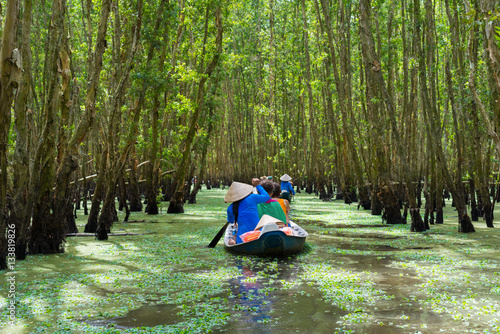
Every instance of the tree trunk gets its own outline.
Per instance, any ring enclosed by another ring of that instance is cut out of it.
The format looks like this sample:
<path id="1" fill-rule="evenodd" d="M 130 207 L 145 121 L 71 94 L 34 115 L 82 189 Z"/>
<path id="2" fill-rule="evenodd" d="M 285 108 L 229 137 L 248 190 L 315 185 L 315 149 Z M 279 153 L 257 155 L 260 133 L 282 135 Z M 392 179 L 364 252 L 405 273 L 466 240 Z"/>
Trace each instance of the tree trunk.
<path id="1" fill-rule="evenodd" d="M 45 98 L 43 110 L 45 117 L 45 123 L 42 136 L 39 142 L 33 169 L 38 174 L 31 190 L 34 197 L 33 217 L 29 245 L 30 252 L 34 254 L 46 254 L 63 252 L 64 232 L 64 222 L 56 218 L 56 213 L 62 212 L 53 210 L 55 204 L 54 181 L 56 177 L 56 162 L 57 154 L 56 150 L 58 127 L 58 115 L 65 92 L 68 88 L 67 83 L 69 79 L 66 71 L 61 71 L 60 64 L 68 63 L 66 50 L 64 50 L 64 39 L 66 32 L 64 20 L 66 12 L 66 4 L 55 0 L 52 4 L 52 13 L 47 44 L 48 48 L 46 54 L 47 60 L 45 77 L 46 83 Z"/>
<path id="2" fill-rule="evenodd" d="M 471 221 L 478 221 L 479 219 L 479 211 L 477 206 L 476 197 L 476 191 L 474 181 L 472 178 L 469 181 L 469 185 L 471 200 Z"/>
<path id="3" fill-rule="evenodd" d="M 419 56 L 419 68 L 420 86 L 422 101 L 429 125 L 427 133 L 435 149 L 438 164 L 445 180 L 452 194 L 456 209 L 457 209 L 459 226 L 457 231 L 465 233 L 474 232 L 475 230 L 467 213 L 464 190 L 461 179 L 462 179 L 461 164 L 463 161 L 461 154 L 462 150 L 460 134 L 458 130 L 458 121 L 455 108 L 452 107 L 453 120 L 455 131 L 457 138 L 456 142 L 457 166 L 457 171 L 454 181 L 451 175 L 446 164 L 446 160 L 440 137 L 440 126 L 441 118 L 435 105 L 431 103 L 428 93 L 427 86 L 427 78 L 425 60 L 423 56 Z M 447 78 L 448 84 L 451 90 L 451 74 L 448 66 L 447 71 Z M 419 6 L 419 2 L 416 0 L 414 2 L 415 10 L 418 11 Z M 453 99 L 453 93 L 449 96 Z M 419 30 L 417 27 L 417 34 L 419 34 Z M 452 99 L 452 106 L 454 105 Z M 417 11 L 416 15 L 419 15 Z"/>
<path id="4" fill-rule="evenodd" d="M 29 134 L 29 115 L 28 104 L 31 87 L 31 78 L 32 74 L 31 67 L 31 37 L 32 15 L 32 0 L 25 0 L 20 46 L 23 67 L 22 79 L 18 89 L 14 107 L 15 117 L 14 129 L 16 137 L 16 145 L 13 160 L 13 188 L 14 192 L 12 208 L 10 216 L 10 223 L 15 225 L 16 245 L 16 260 L 24 260 L 26 256 L 29 232 L 28 230 L 31 219 L 31 211 L 28 207 L 29 177 L 29 156 L 28 149 L 30 137 Z"/>
<path id="5" fill-rule="evenodd" d="M 2 37 L 0 55 L 0 158 L 0 259 L 0 270 L 7 268 L 7 248 L 6 231 L 8 223 L 7 194 L 7 189 L 8 183 L 7 172 L 8 164 L 7 159 L 8 145 L 8 137 L 11 121 L 11 110 L 15 92 L 20 85 L 22 65 L 19 50 L 14 48 L 15 44 L 18 22 L 18 15 L 19 1 L 15 0 L 8 0 L 7 2 L 4 25 L 2 32 Z"/>
<path id="6" fill-rule="evenodd" d="M 119 180 L 122 175 L 131 150 L 136 140 L 138 126 L 140 113 L 136 105 L 130 112 L 132 123 L 124 146 L 121 150 L 120 156 L 114 161 L 114 154 L 109 154 L 109 163 L 110 167 L 106 172 L 107 191 L 105 197 L 101 214 L 99 218 L 95 236 L 99 240 L 107 240 L 113 222 L 117 221 L 115 203 L 116 186 Z M 123 99 L 126 91 L 125 87 L 133 67 L 142 24 L 143 1 L 139 0 L 136 7 L 137 12 L 136 21 L 131 30 L 132 45 L 128 51 L 127 58 L 123 71 L 117 73 L 118 77 L 116 88 L 114 90 L 110 104 L 111 108 L 111 112 L 108 123 L 108 127 L 107 144 L 111 153 L 114 147 L 119 141 L 119 135 L 115 128 L 121 109 Z"/>
<path id="7" fill-rule="evenodd" d="M 100 160 L 98 174 L 96 184 L 91 203 L 91 207 L 89 215 L 84 230 L 85 233 L 95 233 L 97 229 L 99 215 L 101 202 L 105 193 L 105 178 L 106 174 L 105 172 L 107 164 L 107 147 L 104 147 Z"/>
<path id="8" fill-rule="evenodd" d="M 379 106 L 371 100 L 377 97 L 384 100 L 385 107 L 390 122 L 392 138 L 400 157 L 402 156 L 399 132 L 397 127 L 396 116 L 382 73 L 380 59 L 375 50 L 374 38 L 371 32 L 370 14 L 371 6 L 370 0 L 362 0 L 360 3 L 360 33 L 363 58 L 365 66 L 367 101 L 373 122 L 374 133 L 377 144 L 374 148 L 379 177 L 380 187 L 377 193 L 384 207 L 384 217 L 389 224 L 401 224 L 405 223 L 401 215 L 399 201 L 393 188 L 390 176 L 391 172 L 388 163 L 388 153 L 383 147 L 383 136 L 380 128 L 382 125 L 375 120 Z M 381 116 L 386 117 L 383 113 Z"/>
<path id="9" fill-rule="evenodd" d="M 205 174 L 208 149 L 211 137 L 213 133 L 215 120 L 213 119 L 214 115 L 216 93 L 219 86 L 219 73 L 217 73 L 215 81 L 211 88 L 211 93 L 207 102 L 206 101 L 206 106 L 208 110 L 208 114 L 206 118 L 208 123 L 207 134 L 203 139 L 201 153 L 201 157 L 199 165 L 199 173 L 196 184 L 191 193 L 189 199 L 189 203 L 192 204 L 196 203 L 196 196 L 199 190 L 201 189 L 203 180 L 205 180 Z M 211 189 L 209 183 L 207 183 L 207 189 Z"/>
<path id="10" fill-rule="evenodd" d="M 133 212 L 141 212 L 143 207 L 141 200 L 141 198 L 138 181 L 137 180 L 137 161 L 134 157 L 131 160 L 129 176 L 128 180 L 129 182 L 128 194 L 130 195 L 128 197 L 130 205 L 129 211 Z"/>
<path id="11" fill-rule="evenodd" d="M 184 185 L 186 173 L 190 160 L 191 148 L 196 132 L 197 122 L 200 114 L 204 96 L 204 87 L 207 80 L 210 76 L 218 63 L 219 57 L 222 50 L 222 31 L 223 33 L 221 11 L 219 7 L 215 11 L 216 24 L 217 30 L 216 42 L 215 42 L 217 50 L 211 62 L 204 71 L 204 75 L 200 80 L 198 84 L 198 92 L 196 104 L 196 107 L 190 120 L 189 129 L 184 145 L 184 149 L 181 161 L 175 174 L 174 180 L 175 184 L 175 192 L 170 201 L 167 213 L 184 213 L 183 203 L 184 205 Z"/>

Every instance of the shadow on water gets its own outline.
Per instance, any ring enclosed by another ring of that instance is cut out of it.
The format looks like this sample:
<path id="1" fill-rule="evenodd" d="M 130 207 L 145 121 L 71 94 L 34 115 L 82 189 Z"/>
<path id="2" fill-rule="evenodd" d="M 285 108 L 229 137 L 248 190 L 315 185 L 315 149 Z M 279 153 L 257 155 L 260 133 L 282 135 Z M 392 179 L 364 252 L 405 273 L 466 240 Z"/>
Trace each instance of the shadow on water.
<path id="1" fill-rule="evenodd" d="M 126 329 L 140 327 L 153 327 L 161 325 L 171 325 L 183 321 L 183 318 L 177 314 L 180 310 L 179 306 L 167 304 L 161 304 L 157 305 L 145 305 L 137 309 L 129 311 L 127 314 L 121 317 L 110 318 L 103 320 L 84 321 L 88 324 L 96 326 L 108 326 L 112 325 L 113 328 L 122 329 Z"/>

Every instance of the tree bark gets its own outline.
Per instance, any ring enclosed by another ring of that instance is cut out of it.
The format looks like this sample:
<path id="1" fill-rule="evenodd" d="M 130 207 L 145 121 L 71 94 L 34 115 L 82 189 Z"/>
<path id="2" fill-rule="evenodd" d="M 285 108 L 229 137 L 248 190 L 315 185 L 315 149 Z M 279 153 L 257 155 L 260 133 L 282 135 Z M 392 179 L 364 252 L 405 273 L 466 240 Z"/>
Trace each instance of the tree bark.
<path id="1" fill-rule="evenodd" d="M 367 91 L 367 102 L 372 110 L 372 125 L 377 143 L 374 149 L 376 150 L 376 160 L 378 164 L 379 183 L 379 191 L 376 193 L 384 206 L 384 217 L 389 224 L 404 224 L 405 222 L 401 215 L 400 206 L 396 193 L 393 188 L 390 176 L 390 170 L 388 164 L 387 149 L 382 148 L 383 138 L 380 125 L 375 119 L 377 105 L 372 102 L 372 98 L 378 97 L 384 100 L 385 108 L 390 122 L 392 139 L 399 156 L 403 156 L 401 151 L 402 147 L 394 109 L 382 74 L 382 70 L 379 56 L 376 54 L 374 40 L 371 30 L 371 26 L 370 22 L 371 18 L 370 12 L 371 6 L 370 0 L 360 0 L 360 32 L 362 48 L 362 52 L 365 66 Z M 407 186 L 412 187 L 408 181 Z M 412 208 L 416 208 L 415 204 Z"/>
<path id="2" fill-rule="evenodd" d="M 13 160 L 13 191 L 14 189 L 12 209 L 10 215 L 10 223 L 15 225 L 16 243 L 16 260 L 25 260 L 27 252 L 28 237 L 29 235 L 28 230 L 31 219 L 31 211 L 28 207 L 29 177 L 29 149 L 30 133 L 28 124 L 29 120 L 29 114 L 33 113 L 28 108 L 28 102 L 30 99 L 32 70 L 31 72 L 31 39 L 32 13 L 32 0 L 24 0 L 24 12 L 22 24 L 20 47 L 23 68 L 22 79 L 18 89 L 14 107 L 15 118 L 14 129 L 16 136 L 16 145 Z"/>
<path id="3" fill-rule="evenodd" d="M 18 17 L 19 1 L 15 0 L 7 0 L 6 15 L 2 33 L 2 37 L 0 55 L 0 175 L 0 270 L 7 268 L 7 246 L 6 231 L 8 223 L 7 198 L 7 190 L 8 184 L 7 171 L 8 165 L 7 161 L 8 143 L 8 138 L 11 122 L 11 110 L 14 97 L 15 91 L 19 86 L 21 78 L 22 63 L 20 51 L 14 48 L 18 24 Z"/>
<path id="4" fill-rule="evenodd" d="M 98 221 L 96 232 L 96 238 L 99 240 L 107 240 L 112 225 L 115 220 L 115 204 L 116 186 L 125 168 L 131 149 L 135 142 L 136 138 L 140 113 L 136 105 L 131 112 L 131 126 L 124 146 L 121 151 L 120 155 L 116 161 L 113 159 L 113 155 L 110 154 L 110 167 L 106 173 L 107 191 L 103 203 L 102 211 Z M 108 123 L 108 130 L 107 143 L 109 151 L 112 152 L 119 139 L 115 125 L 117 123 L 123 101 L 126 91 L 126 85 L 129 79 L 131 70 L 134 66 L 134 60 L 137 50 L 137 46 L 139 42 L 142 23 L 143 1 L 139 0 L 137 4 L 136 13 L 136 21 L 131 28 L 131 45 L 128 51 L 127 58 L 122 71 L 118 71 L 116 88 L 113 93 L 110 105 L 112 109 Z"/>
<path id="5" fill-rule="evenodd" d="M 215 18 L 217 30 L 216 41 L 216 52 L 212 60 L 204 71 L 203 75 L 198 84 L 198 92 L 195 109 L 190 119 L 189 130 L 184 145 L 184 149 L 181 162 L 180 163 L 174 177 L 175 187 L 175 192 L 170 201 L 167 213 L 184 213 L 183 203 L 184 205 L 184 185 L 186 173 L 190 160 L 191 148 L 196 132 L 197 122 L 201 111 L 204 95 L 204 87 L 207 80 L 210 76 L 217 65 L 222 51 L 222 36 L 223 30 L 221 12 L 219 6 L 215 11 Z"/>

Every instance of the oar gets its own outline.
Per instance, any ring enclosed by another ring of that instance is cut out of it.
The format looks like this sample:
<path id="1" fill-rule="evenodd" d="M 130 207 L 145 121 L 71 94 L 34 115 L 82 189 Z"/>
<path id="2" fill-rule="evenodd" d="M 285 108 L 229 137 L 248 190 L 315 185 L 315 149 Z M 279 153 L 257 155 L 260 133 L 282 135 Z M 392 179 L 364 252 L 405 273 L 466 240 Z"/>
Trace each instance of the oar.
<path id="1" fill-rule="evenodd" d="M 208 246 L 208 248 L 215 248 L 215 247 L 224 233 L 227 228 L 227 227 L 229 224 L 229 222 L 227 222 L 220 230 L 210 243 Z"/>

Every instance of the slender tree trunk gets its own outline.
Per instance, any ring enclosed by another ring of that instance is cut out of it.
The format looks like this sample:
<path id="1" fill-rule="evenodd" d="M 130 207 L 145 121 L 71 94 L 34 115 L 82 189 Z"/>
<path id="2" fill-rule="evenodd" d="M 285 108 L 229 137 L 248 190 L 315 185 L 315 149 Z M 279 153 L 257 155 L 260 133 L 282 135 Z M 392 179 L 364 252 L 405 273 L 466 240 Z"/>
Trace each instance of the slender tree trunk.
<path id="1" fill-rule="evenodd" d="M 7 248 L 6 231 L 8 224 L 11 231 L 8 223 L 7 194 L 8 181 L 7 174 L 8 162 L 7 164 L 8 140 L 8 135 L 10 130 L 11 118 L 11 110 L 15 92 L 21 81 L 21 77 L 22 63 L 20 57 L 21 55 L 18 49 L 14 49 L 18 24 L 18 15 L 19 1 L 15 0 L 7 0 L 6 15 L 2 32 L 2 37 L 0 55 L 0 158 L 0 259 L 0 270 L 7 268 Z"/>
<path id="2" fill-rule="evenodd" d="M 215 81 L 211 88 L 211 93 L 209 98 L 206 104 L 207 105 L 208 113 L 207 117 L 208 127 L 206 136 L 203 140 L 201 153 L 201 157 L 199 165 L 199 172 L 196 185 L 195 186 L 189 197 L 189 203 L 192 204 L 196 203 L 196 196 L 198 192 L 202 186 L 202 181 L 205 180 L 206 161 L 210 139 L 213 133 L 215 120 L 213 119 L 214 115 L 215 96 L 219 85 L 219 74 L 218 72 Z M 208 183 L 207 185 L 207 189 L 210 189 Z"/>
<path id="3" fill-rule="evenodd" d="M 480 210 L 484 213 L 484 217 L 487 227 L 494 227 L 493 222 L 493 205 L 489 190 L 489 179 L 488 175 L 491 173 L 489 159 L 484 159 L 481 153 L 488 144 L 482 145 L 479 128 L 480 124 L 477 109 L 484 107 L 476 92 L 474 80 L 475 71 L 471 70 L 469 76 L 469 84 L 475 103 L 470 105 L 470 113 L 472 116 L 474 135 L 473 143 L 474 151 L 480 154 L 474 154 L 472 158 L 473 162 L 474 170 L 473 176 L 478 185 L 478 197 L 480 200 L 481 206 Z M 478 37 L 479 33 L 475 28 L 471 28 L 469 32 L 469 57 L 472 70 L 477 66 L 477 57 L 479 45 Z M 478 3 L 473 2 L 477 5 L 474 9 L 475 20 L 480 21 Z M 491 156 L 492 152 L 488 149 L 485 153 L 486 158 Z M 489 118 L 487 118 L 488 127 L 492 127 Z M 495 138 L 494 132 L 490 130 L 491 137 Z M 471 188 L 471 196 L 475 196 Z M 468 8 L 469 13 L 472 13 L 472 9 Z"/>
<path id="4" fill-rule="evenodd" d="M 222 48 L 222 31 L 223 33 L 221 11 L 218 7 L 215 12 L 216 24 L 217 29 L 216 42 L 215 42 L 217 50 L 212 60 L 205 70 L 204 75 L 200 80 L 198 84 L 198 92 L 196 104 L 196 107 L 190 120 L 189 129 L 184 145 L 184 149 L 181 161 L 175 174 L 174 180 L 175 184 L 175 193 L 170 201 L 167 213 L 184 213 L 183 203 L 184 205 L 184 185 L 186 173 L 190 160 L 191 148 L 196 132 L 197 122 L 200 114 L 204 96 L 204 87 L 207 80 L 210 76 L 217 65 Z"/>
<path id="5" fill-rule="evenodd" d="M 459 224 L 458 231 L 465 233 L 474 232 L 475 230 L 467 213 L 466 200 L 462 183 L 461 163 L 464 161 L 461 155 L 462 149 L 458 127 L 458 121 L 455 108 L 452 109 L 454 124 L 454 129 L 457 136 L 456 148 L 457 160 L 457 171 L 454 181 L 451 175 L 446 164 L 446 160 L 440 137 L 440 127 L 438 123 L 441 119 L 435 105 L 432 104 L 428 94 L 427 85 L 427 75 L 425 70 L 426 66 L 424 56 L 419 56 L 419 67 L 420 87 L 423 105 L 426 113 L 429 126 L 427 134 L 430 138 L 435 149 L 438 165 L 449 188 L 450 188 L 458 215 L 458 220 Z M 447 72 L 447 80 L 450 85 L 451 75 L 448 67 Z M 419 6 L 419 2 L 415 0 L 414 3 L 415 8 L 418 12 Z M 419 34 L 418 27 L 416 32 Z M 417 11 L 416 15 L 420 15 Z"/>
<path id="6" fill-rule="evenodd" d="M 318 157 L 319 151 L 316 118 L 316 112 L 314 106 L 314 98 L 312 90 L 311 63 L 309 49 L 308 23 L 307 22 L 306 9 L 305 0 L 301 0 L 301 4 L 303 25 L 303 40 L 305 61 L 306 89 L 307 87 L 309 123 L 311 139 L 310 140 L 310 154 L 314 157 Z M 306 166 L 309 177 L 308 181 L 312 179 L 311 185 L 313 185 L 316 192 L 318 191 L 320 186 L 319 184 L 320 180 L 316 159 L 310 159 L 309 164 Z"/>
<path id="7" fill-rule="evenodd" d="M 38 174 L 31 191 L 34 197 L 33 217 L 29 245 L 30 252 L 34 254 L 46 254 L 63 252 L 64 232 L 64 221 L 56 220 L 56 215 L 61 211 L 53 212 L 53 207 L 55 198 L 53 189 L 56 176 L 56 162 L 57 154 L 56 150 L 58 127 L 58 116 L 61 100 L 68 88 L 65 84 L 68 80 L 66 71 L 60 71 L 60 63 L 65 64 L 68 56 L 64 49 L 64 40 L 66 31 L 65 26 L 66 3 L 54 0 L 52 4 L 52 13 L 47 44 L 45 81 L 47 82 L 44 98 L 43 114 L 45 115 L 45 123 L 41 139 L 38 146 L 33 170 Z"/>
<path id="8" fill-rule="evenodd" d="M 372 104 L 371 97 L 377 97 L 384 99 L 387 115 L 390 121 L 392 138 L 400 157 L 404 156 L 401 152 L 402 147 L 396 120 L 395 112 L 382 74 L 379 58 L 375 51 L 374 39 L 371 32 L 370 15 L 371 4 L 369 0 L 362 0 L 360 3 L 360 33 L 367 80 L 366 84 L 368 93 L 367 103 Z M 393 188 L 390 176 L 391 171 L 388 165 L 387 153 L 381 146 L 383 138 L 380 126 L 374 118 L 377 106 L 374 102 L 371 107 L 372 113 L 374 131 L 377 137 L 376 156 L 378 162 L 380 187 L 377 193 L 381 200 L 384 206 L 384 217 L 389 224 L 401 224 L 405 223 L 401 215 L 400 206 L 396 193 Z M 416 204 L 411 208 L 416 208 Z"/>
<path id="9" fill-rule="evenodd" d="M 105 172 L 107 164 L 107 147 L 104 147 L 100 160 L 98 174 L 94 191 L 91 203 L 91 207 L 89 215 L 84 230 L 85 233 L 95 233 L 97 229 L 98 220 L 100 209 L 101 202 L 105 192 Z"/>
<path id="10" fill-rule="evenodd" d="M 102 211 L 98 221 L 96 232 L 96 238 L 99 240 L 107 240 L 113 221 L 117 220 L 115 216 L 116 209 L 115 202 L 116 186 L 125 169 L 126 163 L 129 158 L 129 154 L 134 144 L 139 121 L 139 110 L 136 105 L 130 114 L 132 123 L 124 146 L 121 151 L 120 157 L 115 161 L 110 153 L 110 163 L 111 167 L 106 174 L 107 191 L 104 199 Z M 109 118 L 107 144 L 111 153 L 115 144 L 119 142 L 119 137 L 115 128 L 126 91 L 126 84 L 129 79 L 130 73 L 134 65 L 134 58 L 136 54 L 142 23 L 143 1 L 139 0 L 137 4 L 137 18 L 131 34 L 132 44 L 128 52 L 126 61 L 123 70 L 119 74 L 117 84 L 112 96 L 111 105 L 112 110 Z"/>
<path id="11" fill-rule="evenodd" d="M 478 221 L 479 219 L 479 211 L 477 206 L 476 197 L 476 192 L 474 179 L 471 178 L 469 181 L 469 187 L 471 199 L 471 221 Z"/>
<path id="12" fill-rule="evenodd" d="M 22 58 L 22 69 L 23 67 L 22 79 L 18 89 L 14 107 L 15 117 L 14 129 L 16 137 L 16 145 L 13 160 L 13 188 L 14 192 L 12 208 L 10 216 L 10 223 L 15 225 L 16 247 L 16 259 L 20 260 L 24 260 L 27 254 L 28 230 L 31 219 L 31 210 L 28 206 L 29 178 L 29 142 L 30 138 L 29 133 L 28 101 L 30 100 L 31 84 L 31 43 L 32 9 L 32 0 L 24 0 L 24 12 L 22 25 L 20 50 Z"/>
<path id="13" fill-rule="evenodd" d="M 61 252 L 64 239 L 64 229 L 66 225 L 68 208 L 71 208 L 71 192 L 68 187 L 70 175 L 78 167 L 77 158 L 79 144 L 83 141 L 92 123 L 95 112 L 95 98 L 102 65 L 102 56 L 104 52 L 107 21 L 109 14 L 110 0 L 105 0 L 102 5 L 96 47 L 89 71 L 89 80 L 87 90 L 87 98 L 85 104 L 85 112 L 67 144 L 67 148 L 59 157 L 60 165 L 56 172 L 55 160 L 57 156 L 55 151 L 56 145 L 55 134 L 57 134 L 56 113 L 55 107 L 60 96 L 64 97 L 64 93 L 68 88 L 68 67 L 66 67 L 68 51 L 59 49 L 65 45 L 64 20 L 66 5 L 55 1 L 53 5 L 52 33 L 48 43 L 51 47 L 47 58 L 52 60 L 48 67 L 47 75 L 52 75 L 47 79 L 51 84 L 47 88 L 45 107 L 47 118 L 42 141 L 38 147 L 33 170 L 40 174 L 33 176 L 29 186 L 34 205 L 33 221 L 29 246 L 31 253 L 48 253 Z M 62 80 L 53 75 L 59 72 L 59 62 L 63 65 Z M 53 182 L 55 180 L 55 192 Z"/>
<path id="14" fill-rule="evenodd" d="M 132 212 L 138 212 L 142 211 L 143 203 L 142 205 L 139 185 L 137 179 L 137 159 L 134 157 L 129 161 L 131 161 L 130 166 L 131 166 L 129 174 L 129 179 L 128 177 L 129 185 L 128 192 L 129 196 L 127 196 L 129 200 L 130 206 L 129 210 Z M 135 156 L 133 153 L 132 156 Z"/>

